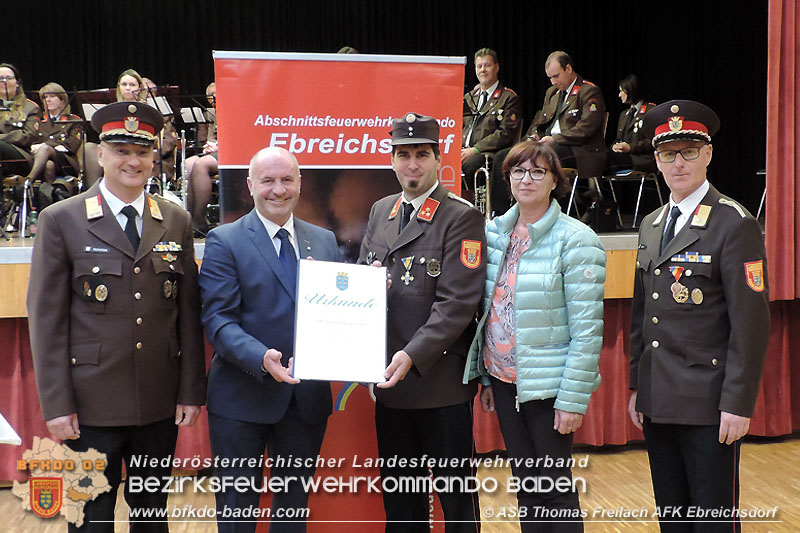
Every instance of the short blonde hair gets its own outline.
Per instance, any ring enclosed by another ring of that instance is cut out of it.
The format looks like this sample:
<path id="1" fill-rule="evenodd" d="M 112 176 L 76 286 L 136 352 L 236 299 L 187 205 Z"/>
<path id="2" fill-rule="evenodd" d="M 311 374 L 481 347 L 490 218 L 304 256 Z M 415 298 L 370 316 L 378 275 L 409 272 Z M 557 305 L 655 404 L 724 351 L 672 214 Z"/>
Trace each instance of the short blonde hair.
<path id="1" fill-rule="evenodd" d="M 70 114 L 71 110 L 68 96 L 64 88 L 59 84 L 55 82 L 49 82 L 42 87 L 39 91 L 39 95 L 42 105 L 42 109 L 46 111 L 45 95 L 50 94 L 57 95 L 64 105 L 61 110 L 60 114 Z"/>

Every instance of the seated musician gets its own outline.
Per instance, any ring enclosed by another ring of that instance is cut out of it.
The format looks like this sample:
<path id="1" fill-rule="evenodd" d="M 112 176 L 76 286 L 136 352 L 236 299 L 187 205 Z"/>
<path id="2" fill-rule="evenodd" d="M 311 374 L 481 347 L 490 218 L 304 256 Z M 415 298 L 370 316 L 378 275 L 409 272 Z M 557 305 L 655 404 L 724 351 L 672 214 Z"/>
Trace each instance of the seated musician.
<path id="1" fill-rule="evenodd" d="M 174 115 L 164 115 L 164 127 L 158 140 L 153 167 L 153 176 L 158 177 L 164 175 L 170 180 L 175 176 L 176 166 L 175 150 L 178 143 L 178 135 L 174 123 Z M 149 78 L 143 77 L 142 79 L 145 95 L 145 99 L 150 98 L 154 99 L 158 96 L 157 85 Z"/>
<path id="2" fill-rule="evenodd" d="M 57 177 L 70 176 L 79 176 L 80 170 L 78 155 L 83 139 L 83 129 L 80 117 L 72 114 L 67 93 L 59 83 L 51 82 L 45 85 L 38 91 L 44 112 L 37 136 L 31 148 L 34 158 L 33 166 L 27 176 L 31 181 L 41 178 L 51 185 Z"/>
<path id="3" fill-rule="evenodd" d="M 489 48 L 482 48 L 474 54 L 475 71 L 478 83 L 473 90 L 464 95 L 464 112 L 461 159 L 462 169 L 468 186 L 472 187 L 475 172 L 486 163 L 485 154 L 493 155 L 496 151 L 512 147 L 519 139 L 522 126 L 521 112 L 522 108 L 521 99 L 514 91 L 500 83 L 498 76 L 500 66 L 497 53 Z M 510 195 L 504 179 L 492 180 L 492 191 L 491 198 L 492 210 L 499 214 L 504 213 L 510 206 Z"/>
<path id="4" fill-rule="evenodd" d="M 26 98 L 18 70 L 13 65 L 6 63 L 0 63 L 0 171 L 2 176 L 7 177 L 11 175 L 25 175 L 30 171 L 33 157 L 29 150 L 36 137 L 41 117 L 41 110 L 38 105 Z"/>
<path id="5" fill-rule="evenodd" d="M 619 84 L 619 97 L 622 103 L 628 106 L 619 116 L 616 139 L 608 151 L 606 174 L 610 174 L 622 170 L 637 170 L 645 172 L 657 172 L 651 141 L 646 135 L 642 126 L 645 114 L 656 105 L 646 101 L 642 83 L 636 75 L 631 74 L 622 79 Z"/>
<path id="6" fill-rule="evenodd" d="M 564 51 L 555 51 L 550 54 L 545 63 L 545 72 L 552 86 L 547 89 L 541 109 L 537 112 L 531 125 L 524 136 L 551 146 L 556 152 L 563 167 L 577 168 L 579 175 L 586 178 L 601 176 L 606 163 L 606 150 L 604 137 L 605 105 L 601 91 L 597 86 L 581 77 L 573 68 L 571 57 Z M 492 174 L 497 176 L 496 181 L 502 181 L 502 163 L 509 150 L 505 150 L 496 155 Z M 589 200 L 594 200 L 598 195 L 596 191 L 590 190 L 587 195 Z"/>

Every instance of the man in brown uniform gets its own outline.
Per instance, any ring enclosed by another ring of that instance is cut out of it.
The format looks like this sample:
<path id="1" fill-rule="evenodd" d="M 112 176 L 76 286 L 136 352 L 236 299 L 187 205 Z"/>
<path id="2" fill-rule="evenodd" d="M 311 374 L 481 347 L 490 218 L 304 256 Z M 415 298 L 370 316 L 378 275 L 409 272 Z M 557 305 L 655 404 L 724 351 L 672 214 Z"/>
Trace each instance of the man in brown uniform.
<path id="1" fill-rule="evenodd" d="M 586 178 L 601 176 L 606 162 L 606 150 L 604 138 L 604 126 L 606 118 L 606 110 L 602 93 L 596 85 L 582 78 L 573 68 L 571 57 L 564 51 L 554 51 L 547 57 L 545 64 L 545 72 L 552 86 L 546 91 L 542 106 L 524 136 L 552 146 L 564 167 L 577 167 L 580 176 Z M 496 154 L 493 172 L 497 182 L 502 179 L 502 162 L 507 154 L 507 151 Z"/>
<path id="2" fill-rule="evenodd" d="M 741 438 L 747 433 L 756 400 L 769 336 L 770 321 L 764 245 L 760 226 L 754 218 L 736 202 L 720 194 L 706 179 L 706 169 L 712 158 L 711 138 L 719 128 L 719 119 L 711 109 L 694 101 L 677 100 L 658 105 L 644 117 L 645 134 L 652 139 L 657 164 L 671 192 L 669 204 L 645 217 L 640 230 L 632 315 L 629 412 L 635 426 L 643 428 L 662 531 L 738 531 L 738 465 Z M 694 525 L 685 521 L 702 520 Z"/>
<path id="3" fill-rule="evenodd" d="M 131 456 L 167 457 L 173 454 L 179 426 L 191 426 L 205 400 L 204 358 L 198 283 L 189 214 L 178 207 L 143 191 L 153 165 L 153 143 L 164 122 L 159 112 L 144 103 L 121 102 L 105 106 L 93 116 L 92 125 L 100 134 L 98 157 L 106 177 L 82 194 L 52 205 L 41 213 L 32 259 L 28 299 L 31 344 L 42 411 L 50 432 L 77 452 L 93 448 L 107 455 L 106 477 L 114 489 L 120 484 L 123 460 L 129 477 L 169 476 L 172 469 L 131 464 Z M 113 532 L 113 521 L 117 490 L 111 491 L 86 504 L 83 530 Z M 162 508 L 166 506 L 167 493 L 132 492 L 126 487 L 126 500 L 132 509 Z M 167 531 L 167 523 L 134 522 L 132 518 L 131 531 Z"/>
<path id="4" fill-rule="evenodd" d="M 497 53 L 489 48 L 482 48 L 475 53 L 474 58 L 476 76 L 479 83 L 474 89 L 464 95 L 464 111 L 461 160 L 463 173 L 468 186 L 472 188 L 475 172 L 486 163 L 485 155 L 492 156 L 499 150 L 512 147 L 519 139 L 522 127 L 522 104 L 518 95 L 499 81 L 498 74 L 500 67 Z M 491 182 L 492 195 L 491 202 L 492 210 L 499 214 L 504 213 L 510 206 L 510 194 L 504 180 Z"/>
<path id="5" fill-rule="evenodd" d="M 385 374 L 388 381 L 376 386 L 376 426 L 380 458 L 455 459 L 459 467 L 444 467 L 438 460 L 433 468 L 434 476 L 460 479 L 473 474 L 470 467 L 460 462 L 473 454 L 472 423 L 472 400 L 477 390 L 477 382 L 462 384 L 463 367 L 473 333 L 469 328 L 478 306 L 485 281 L 485 247 L 484 218 L 472 205 L 444 188 L 437 180 L 441 161 L 439 150 L 439 126 L 433 118 L 408 112 L 403 118 L 393 120 L 392 141 L 392 165 L 402 188 L 402 193 L 383 198 L 373 205 L 358 262 L 372 264 L 377 261 L 388 268 L 392 281 L 388 294 L 388 316 L 387 349 L 391 359 Z M 428 493 L 424 491 L 383 491 L 387 531 L 420 532 L 429 530 Z M 455 491 L 439 492 L 448 532 L 476 532 L 479 521 L 476 496 Z M 418 463 L 405 468 L 381 467 L 381 474 L 384 479 L 402 476 L 427 477 L 427 463 Z"/>

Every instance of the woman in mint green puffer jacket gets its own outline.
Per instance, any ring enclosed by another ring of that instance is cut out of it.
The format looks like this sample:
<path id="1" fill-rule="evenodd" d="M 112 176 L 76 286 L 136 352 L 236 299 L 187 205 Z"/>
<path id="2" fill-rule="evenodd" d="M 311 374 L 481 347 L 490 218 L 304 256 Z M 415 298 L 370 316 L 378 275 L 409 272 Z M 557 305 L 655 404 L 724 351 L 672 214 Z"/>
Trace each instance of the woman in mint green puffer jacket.
<path id="1" fill-rule="evenodd" d="M 464 382 L 480 377 L 482 382 L 481 401 L 484 410 L 497 412 L 509 457 L 543 459 L 530 468 L 512 462 L 512 470 L 517 478 L 572 479 L 570 465 L 573 435 L 580 425 L 592 393 L 600 384 L 598 364 L 603 332 L 603 299 L 605 275 L 605 252 L 596 234 L 584 224 L 562 213 L 554 196 L 569 190 L 568 182 L 562 173 L 556 152 L 543 143 L 524 141 L 512 148 L 505 161 L 503 170 L 517 204 L 487 225 L 487 278 L 479 327 L 467 358 Z M 562 519 L 577 519 L 573 525 L 581 531 L 578 492 L 520 490 L 517 495 L 520 506 L 534 507 L 547 507 Z M 534 524 L 523 524 L 522 531 L 533 531 Z"/>

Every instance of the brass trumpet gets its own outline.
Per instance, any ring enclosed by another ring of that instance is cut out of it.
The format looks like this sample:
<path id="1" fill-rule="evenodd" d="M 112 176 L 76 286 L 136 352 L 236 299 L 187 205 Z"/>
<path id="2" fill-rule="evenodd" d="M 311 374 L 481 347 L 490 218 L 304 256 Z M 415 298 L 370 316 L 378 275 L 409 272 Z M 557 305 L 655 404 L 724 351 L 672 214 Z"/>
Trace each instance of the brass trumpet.
<path id="1" fill-rule="evenodd" d="M 484 154 L 485 162 L 483 166 L 477 169 L 473 177 L 474 202 L 475 206 L 484 216 L 487 222 L 493 218 L 491 204 L 491 189 L 489 165 L 489 154 Z"/>

